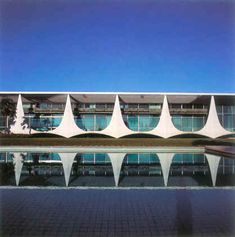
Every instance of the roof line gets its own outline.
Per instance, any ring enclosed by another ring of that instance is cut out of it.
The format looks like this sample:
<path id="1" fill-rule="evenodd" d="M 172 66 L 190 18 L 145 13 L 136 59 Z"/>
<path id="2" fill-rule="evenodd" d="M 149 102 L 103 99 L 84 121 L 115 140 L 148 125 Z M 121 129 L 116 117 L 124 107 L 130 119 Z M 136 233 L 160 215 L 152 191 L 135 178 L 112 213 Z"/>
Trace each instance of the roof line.
<path id="1" fill-rule="evenodd" d="M 122 95 L 164 95 L 226 95 L 235 96 L 235 93 L 209 93 L 211 92 L 203 93 L 194 93 L 188 92 L 190 93 L 182 92 L 71 92 L 58 92 L 52 91 L 54 92 L 46 91 L 4 91 L 0 91 L 0 94 L 76 94 L 81 95 L 79 94 L 96 95 L 117 95 L 115 94 Z"/>

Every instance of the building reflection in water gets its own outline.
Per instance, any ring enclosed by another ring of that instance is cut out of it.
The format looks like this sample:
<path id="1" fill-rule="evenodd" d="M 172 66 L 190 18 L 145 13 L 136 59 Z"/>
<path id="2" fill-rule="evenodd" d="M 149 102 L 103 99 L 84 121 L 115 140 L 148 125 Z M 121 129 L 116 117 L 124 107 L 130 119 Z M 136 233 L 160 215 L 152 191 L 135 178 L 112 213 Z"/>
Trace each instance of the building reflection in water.
<path id="1" fill-rule="evenodd" d="M 188 153 L 128 153 L 57 153 L 5 152 L 0 154 L 1 180 L 0 178 L 1 185 L 40 186 L 84 186 L 105 187 L 109 186 L 130 187 L 143 187 L 186 186 L 235 186 L 235 160 L 231 158 L 227 158 L 211 154 L 195 153 L 192 154 Z"/>

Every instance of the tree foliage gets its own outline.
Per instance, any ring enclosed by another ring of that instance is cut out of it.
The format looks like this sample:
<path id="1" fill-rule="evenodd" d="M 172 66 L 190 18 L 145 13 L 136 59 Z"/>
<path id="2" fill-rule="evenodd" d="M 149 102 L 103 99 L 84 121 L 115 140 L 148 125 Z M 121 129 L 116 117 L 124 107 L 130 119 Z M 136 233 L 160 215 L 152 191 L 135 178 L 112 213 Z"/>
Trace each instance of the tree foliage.
<path id="1" fill-rule="evenodd" d="M 16 110 L 16 105 L 12 99 L 8 98 L 3 98 L 0 102 L 0 111 L 1 115 L 6 116 L 14 117 Z"/>

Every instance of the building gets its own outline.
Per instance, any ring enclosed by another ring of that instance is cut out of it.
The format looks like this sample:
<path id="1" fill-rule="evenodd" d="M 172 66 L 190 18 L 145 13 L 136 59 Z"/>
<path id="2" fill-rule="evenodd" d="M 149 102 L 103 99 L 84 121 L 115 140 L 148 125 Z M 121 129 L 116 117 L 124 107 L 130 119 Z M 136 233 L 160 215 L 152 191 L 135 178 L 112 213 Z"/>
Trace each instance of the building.
<path id="1" fill-rule="evenodd" d="M 91 92 L 0 92 L 0 102 L 3 99 L 11 99 L 16 105 L 16 111 L 15 118 L 9 121 L 6 116 L 1 115 L 1 129 L 9 128 L 10 132 L 16 134 L 30 134 L 43 133 L 54 134 L 69 138 L 70 137 L 89 134 L 99 134 L 117 138 L 134 135 L 138 135 L 155 136 L 165 138 L 184 135 L 191 136 L 199 135 L 214 138 L 225 136 L 233 136 L 235 133 L 235 94 L 184 93 L 157 93 Z"/>

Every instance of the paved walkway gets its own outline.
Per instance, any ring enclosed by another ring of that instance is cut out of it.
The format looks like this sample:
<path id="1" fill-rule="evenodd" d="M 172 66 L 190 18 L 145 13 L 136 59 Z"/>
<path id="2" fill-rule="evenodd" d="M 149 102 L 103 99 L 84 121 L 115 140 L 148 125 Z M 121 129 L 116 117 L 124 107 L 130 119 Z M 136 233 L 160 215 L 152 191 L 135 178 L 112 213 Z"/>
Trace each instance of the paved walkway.
<path id="1" fill-rule="evenodd" d="M 84 190 L 78 189 L 25 189 L 0 189 L 0 223 L 1 231 L 0 236 L 67 236 L 91 236 L 110 237 L 115 236 L 119 237 L 170 236 L 235 236 L 235 189 L 174 190 L 176 189 L 144 190 L 145 189 L 136 190 L 115 190 L 88 189 Z"/>

